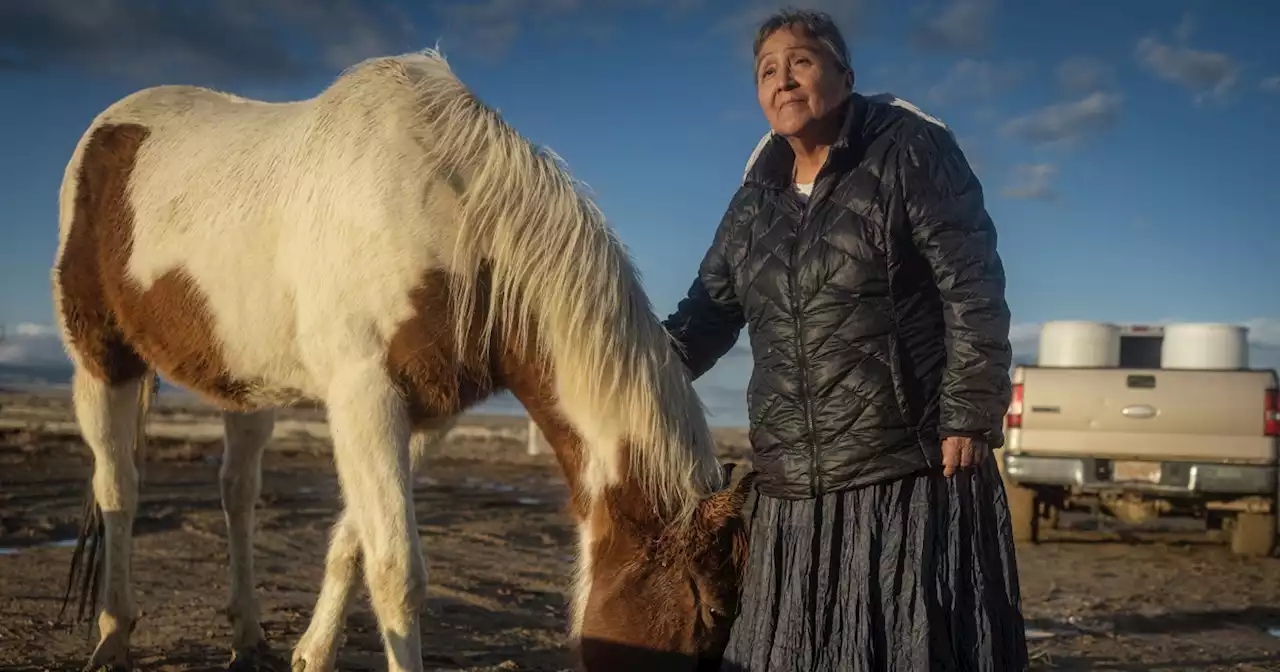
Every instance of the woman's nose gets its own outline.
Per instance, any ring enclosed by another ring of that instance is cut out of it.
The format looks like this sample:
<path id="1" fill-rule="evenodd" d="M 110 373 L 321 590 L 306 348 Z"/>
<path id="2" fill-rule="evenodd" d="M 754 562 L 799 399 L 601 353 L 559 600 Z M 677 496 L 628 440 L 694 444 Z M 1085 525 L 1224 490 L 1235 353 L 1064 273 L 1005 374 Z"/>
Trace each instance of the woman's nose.
<path id="1" fill-rule="evenodd" d="M 784 68 L 780 74 L 779 81 L 781 90 L 790 90 L 798 87 L 798 83 L 792 75 L 793 74 L 789 68 L 784 67 Z"/>

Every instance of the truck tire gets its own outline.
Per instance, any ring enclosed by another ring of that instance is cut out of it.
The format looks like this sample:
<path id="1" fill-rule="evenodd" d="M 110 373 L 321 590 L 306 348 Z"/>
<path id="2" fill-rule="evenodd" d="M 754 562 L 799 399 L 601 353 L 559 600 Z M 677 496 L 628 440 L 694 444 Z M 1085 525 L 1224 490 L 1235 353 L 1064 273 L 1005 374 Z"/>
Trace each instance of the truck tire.
<path id="1" fill-rule="evenodd" d="M 1037 543 L 1039 528 L 1037 495 L 1034 490 L 1010 484 L 1006 489 L 1009 506 L 1013 538 L 1015 543 Z"/>
<path id="2" fill-rule="evenodd" d="M 1269 556 L 1275 544 L 1276 538 L 1276 522 L 1274 514 L 1267 514 L 1242 512 L 1237 514 L 1231 536 L 1231 549 L 1234 554 L 1248 556 Z"/>

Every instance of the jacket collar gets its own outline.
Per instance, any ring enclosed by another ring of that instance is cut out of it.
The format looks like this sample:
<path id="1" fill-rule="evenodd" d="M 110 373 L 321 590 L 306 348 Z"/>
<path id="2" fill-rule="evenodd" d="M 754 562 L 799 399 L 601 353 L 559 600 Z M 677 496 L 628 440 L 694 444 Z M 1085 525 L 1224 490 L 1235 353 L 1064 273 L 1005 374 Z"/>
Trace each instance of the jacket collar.
<path id="1" fill-rule="evenodd" d="M 778 190 L 790 189 L 792 185 L 792 176 L 795 157 L 790 145 L 783 136 L 771 132 L 767 141 L 759 152 L 744 179 L 744 184 Z M 844 118 L 839 136 L 831 148 L 822 174 L 833 172 L 839 173 L 844 172 L 856 165 L 862 150 L 862 129 L 868 101 L 858 93 L 852 93 L 843 105 Z"/>

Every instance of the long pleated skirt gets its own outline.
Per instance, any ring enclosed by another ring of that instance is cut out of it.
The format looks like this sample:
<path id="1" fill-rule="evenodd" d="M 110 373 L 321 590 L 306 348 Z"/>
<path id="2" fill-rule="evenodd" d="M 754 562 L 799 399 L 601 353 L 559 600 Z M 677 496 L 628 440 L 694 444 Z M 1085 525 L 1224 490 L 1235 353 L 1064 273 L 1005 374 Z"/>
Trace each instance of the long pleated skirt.
<path id="1" fill-rule="evenodd" d="M 994 457 L 949 479 L 938 472 L 922 473 L 894 481 L 803 500 L 785 500 L 756 495 L 751 514 L 751 546 L 740 613 L 734 625 L 721 670 L 728 672 L 932 672 L 965 671 L 999 672 L 1024 670 L 1028 663 L 1015 554 L 1006 496 Z"/>

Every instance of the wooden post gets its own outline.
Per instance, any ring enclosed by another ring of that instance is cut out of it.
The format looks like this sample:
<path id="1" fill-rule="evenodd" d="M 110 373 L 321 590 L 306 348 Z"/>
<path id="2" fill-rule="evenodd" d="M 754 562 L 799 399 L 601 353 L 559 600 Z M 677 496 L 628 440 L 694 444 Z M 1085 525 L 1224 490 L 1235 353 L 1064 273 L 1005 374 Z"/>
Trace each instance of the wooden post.
<path id="1" fill-rule="evenodd" d="M 527 454 L 531 456 L 535 456 L 541 454 L 550 447 L 545 437 L 531 417 L 528 421 L 527 440 Z"/>

